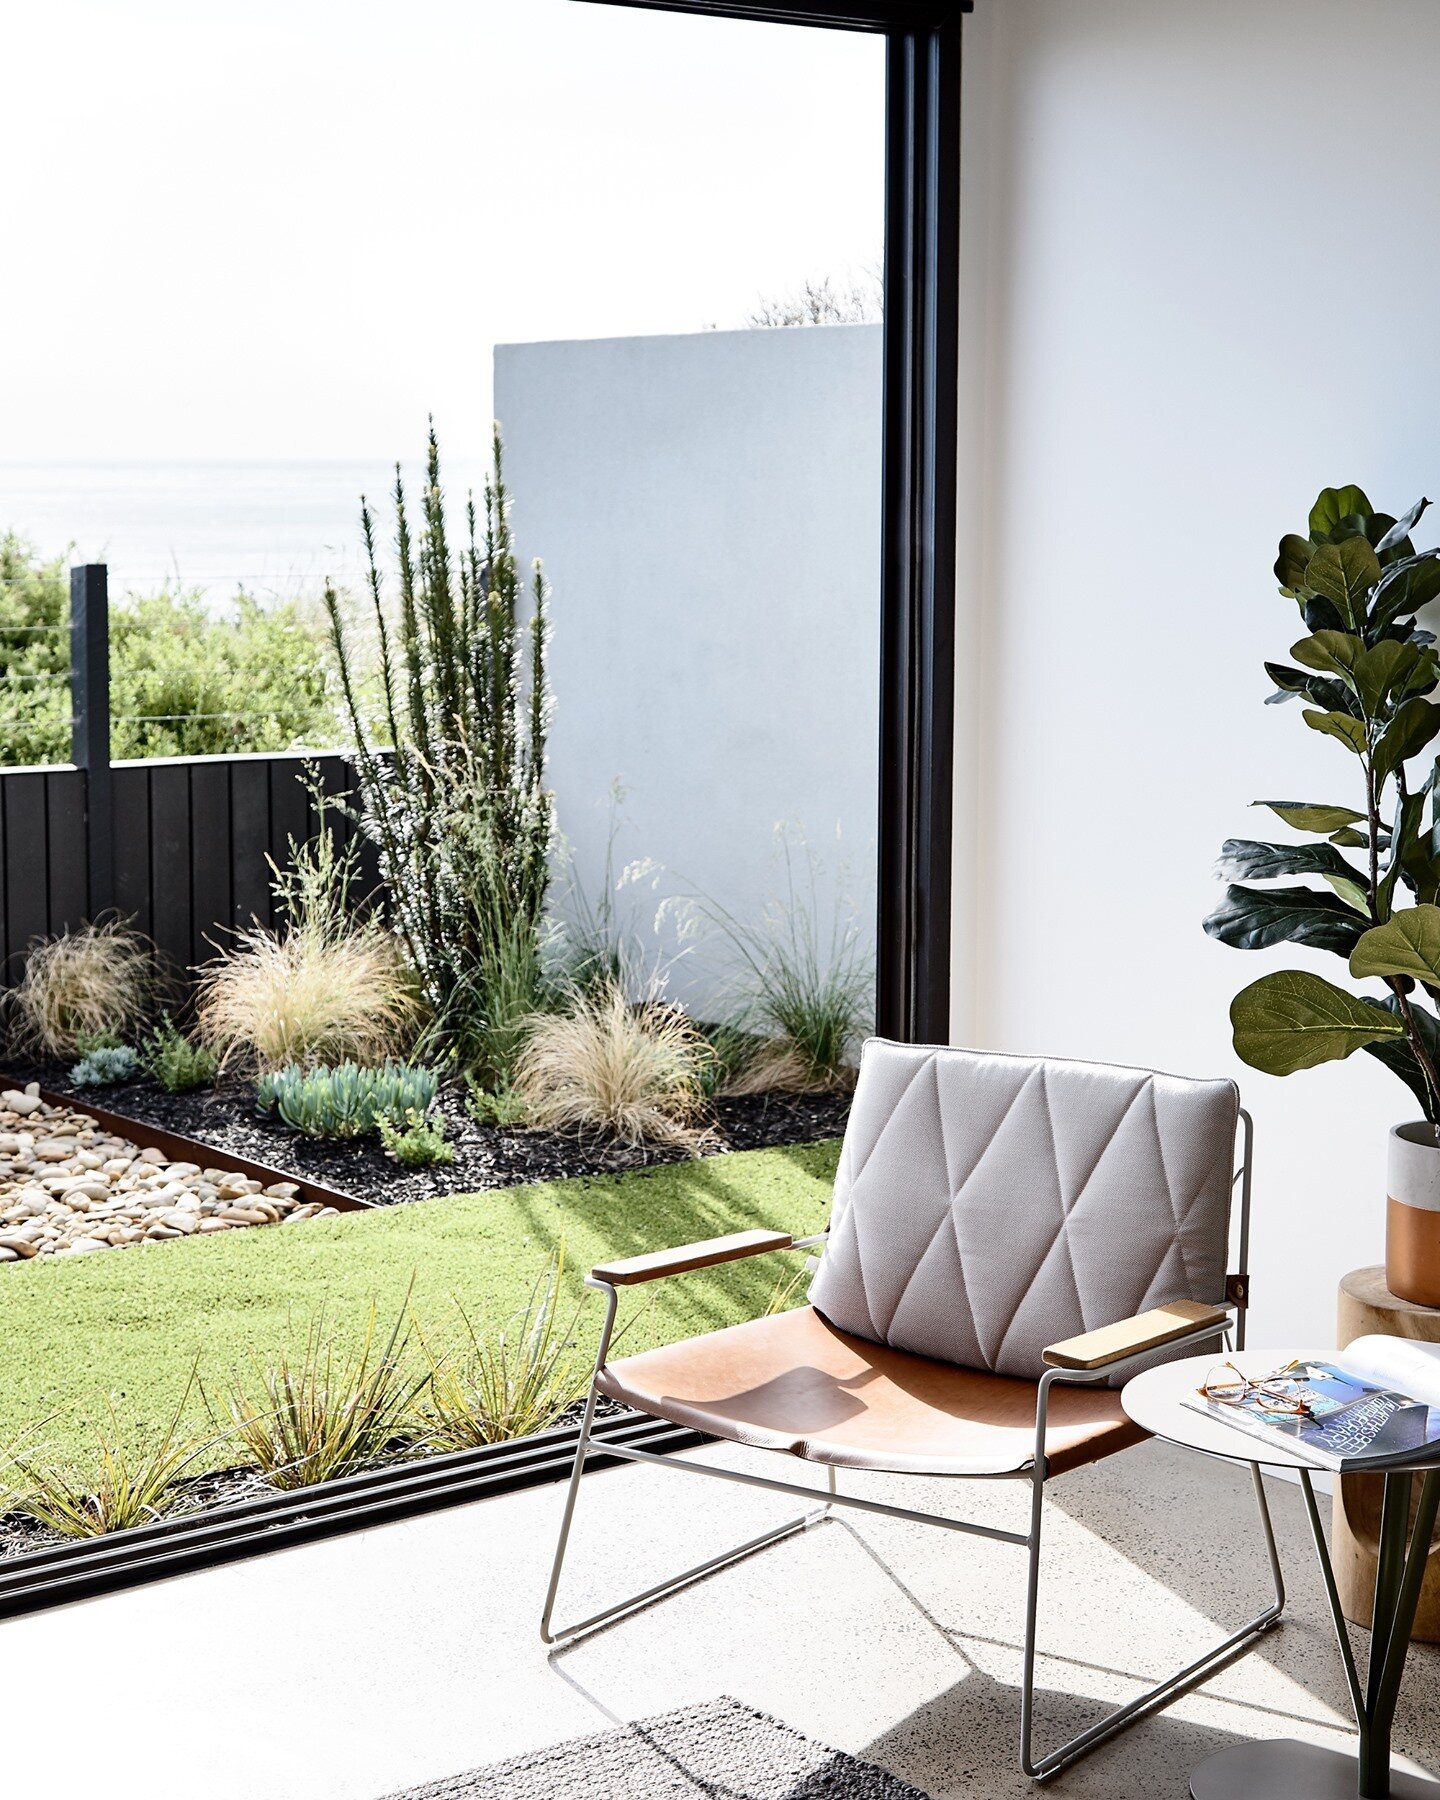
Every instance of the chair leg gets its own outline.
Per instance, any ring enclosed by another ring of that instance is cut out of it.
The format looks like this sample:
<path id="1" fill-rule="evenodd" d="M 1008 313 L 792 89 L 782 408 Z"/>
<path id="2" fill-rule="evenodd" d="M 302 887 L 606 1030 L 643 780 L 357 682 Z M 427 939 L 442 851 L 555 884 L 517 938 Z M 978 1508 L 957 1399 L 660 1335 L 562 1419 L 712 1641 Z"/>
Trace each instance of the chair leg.
<path id="1" fill-rule="evenodd" d="M 830 1497 L 837 1493 L 835 1469 L 827 1468 L 828 1494 L 820 1506 L 607 1607 L 574 1624 L 555 1628 L 552 1619 L 586 1458 L 592 1454 L 604 1455 L 605 1445 L 591 1446 L 591 1435 L 597 1391 L 592 1387 L 582 1422 L 540 1626 L 542 1642 L 552 1645 L 565 1645 L 756 1552 L 823 1521 L 831 1512 Z"/>
<path id="2" fill-rule="evenodd" d="M 1263 1611 L 1187 1666 L 1116 1709 L 1068 1741 L 1037 1759 L 1032 1744 L 1033 1711 L 1042 1524 L 1044 1508 L 1044 1475 L 1038 1468 L 1033 1481 L 1021 1702 L 1020 1762 L 1023 1773 L 1039 1781 L 1048 1780 L 1143 1716 L 1162 1707 L 1198 1685 L 1244 1651 L 1280 1620 L 1285 1600 L 1285 1588 L 1272 1521 L 1259 1467 L 1251 1464 L 1251 1472 L 1273 1586 L 1273 1600 Z"/>

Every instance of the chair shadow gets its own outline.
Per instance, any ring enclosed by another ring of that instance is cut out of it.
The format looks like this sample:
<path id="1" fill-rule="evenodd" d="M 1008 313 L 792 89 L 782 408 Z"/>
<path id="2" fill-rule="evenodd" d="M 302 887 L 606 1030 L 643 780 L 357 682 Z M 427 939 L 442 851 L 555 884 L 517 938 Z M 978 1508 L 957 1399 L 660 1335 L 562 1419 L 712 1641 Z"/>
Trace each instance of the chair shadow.
<path id="1" fill-rule="evenodd" d="M 900 1776 L 932 1800 L 958 1795 L 996 1796 L 1042 1792 L 1021 1772 L 1018 1759 L 1018 1697 L 1017 1690 L 972 1666 L 963 1678 L 869 1742 L 857 1755 Z M 1073 1769 L 1045 1784 L 1051 1791 L 1102 1794 L 1109 1800 L 1149 1800 L 1188 1792 L 1187 1774 L 1212 1753 L 1245 1740 L 1235 1734 L 1161 1711 L 1110 1743 L 1096 1748 Z M 1099 1709 L 1093 1700 L 1055 1690 L 1036 1690 L 1037 1750 L 1065 1741 L 1095 1721 Z M 1282 1725 L 1273 1735 L 1288 1736 Z"/>

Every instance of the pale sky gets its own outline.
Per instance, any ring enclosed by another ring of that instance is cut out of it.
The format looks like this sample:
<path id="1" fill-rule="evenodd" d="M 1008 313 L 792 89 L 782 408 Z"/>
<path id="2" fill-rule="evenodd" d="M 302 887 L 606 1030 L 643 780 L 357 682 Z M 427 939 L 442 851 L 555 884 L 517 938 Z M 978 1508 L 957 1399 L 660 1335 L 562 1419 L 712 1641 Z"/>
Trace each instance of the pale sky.
<path id="1" fill-rule="evenodd" d="M 700 20 L 556 0 L 251 0 L 241 8 L 161 0 L 47 0 L 7 9 L 0 45 L 6 71 L 0 197 L 8 257 L 0 294 L 0 462 L 408 456 L 432 410 L 446 442 L 465 458 L 482 453 L 490 410 L 490 352 L 495 342 L 738 327 L 761 294 L 794 289 L 806 276 L 856 274 L 879 259 L 883 176 L 883 46 L 858 34 Z"/>

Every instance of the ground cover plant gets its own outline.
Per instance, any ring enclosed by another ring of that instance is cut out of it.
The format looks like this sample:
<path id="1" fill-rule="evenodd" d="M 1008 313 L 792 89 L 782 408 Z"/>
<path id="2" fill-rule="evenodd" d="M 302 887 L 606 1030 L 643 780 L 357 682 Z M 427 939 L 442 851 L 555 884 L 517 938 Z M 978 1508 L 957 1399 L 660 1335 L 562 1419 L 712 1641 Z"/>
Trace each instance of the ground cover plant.
<path id="1" fill-rule="evenodd" d="M 444 1117 L 437 1112 L 428 1114 L 415 1107 L 409 1107 L 399 1122 L 385 1117 L 378 1119 L 378 1132 L 387 1155 L 406 1168 L 418 1169 L 449 1165 L 455 1161 L 455 1148 L 447 1141 Z"/>
<path id="2" fill-rule="evenodd" d="M 302 1229 L 226 1233 L 178 1247 L 39 1264 L 5 1272 L 7 1380 L 0 1392 L 0 1446 L 28 1436 L 27 1456 L 83 1469 L 93 1463 L 97 1422 L 129 1455 L 143 1456 L 165 1437 L 198 1350 L 197 1380 L 211 1396 L 224 1396 L 234 1371 L 288 1356 L 293 1369 L 303 1363 L 312 1322 L 323 1312 L 337 1367 L 362 1345 L 373 1305 L 382 1322 L 412 1314 L 431 1354 L 466 1353 L 471 1340 L 456 1300 L 482 1336 L 525 1313 L 541 1270 L 564 1247 L 565 1264 L 554 1302 L 562 1329 L 584 1294 L 583 1273 L 600 1260 L 755 1227 L 811 1232 L 824 1224 L 839 1146 L 831 1142 L 744 1153 L 617 1176 L 554 1182 L 312 1221 Z M 627 1352 L 761 1314 L 771 1304 L 787 1258 L 761 1258 L 627 1292 L 621 1306 Z M 209 1410 L 196 1390 L 175 1427 L 177 1438 L 216 1436 Z M 577 1356 L 592 1359 L 603 1307 L 582 1306 L 573 1339 Z M 238 1461 L 233 1445 L 213 1443 L 193 1467 L 221 1467 Z"/>
<path id="3" fill-rule="evenodd" d="M 1440 761 L 1426 753 L 1440 731 L 1440 664 L 1433 634 L 1417 627 L 1416 611 L 1440 595 L 1440 550 L 1415 551 L 1410 535 L 1430 503 L 1422 498 L 1399 520 L 1377 511 L 1357 486 L 1322 490 L 1308 518 L 1308 534 L 1282 537 L 1275 572 L 1282 594 L 1297 606 L 1307 632 L 1289 650 L 1294 664 L 1266 663 L 1276 702 L 1301 697 L 1304 724 L 1355 758 L 1352 805 L 1313 801 L 1256 801 L 1307 842 L 1287 843 L 1229 840 L 1223 846 L 1217 872 L 1229 881 L 1223 901 L 1205 922 L 1207 933 L 1230 946 L 1260 950 L 1285 941 L 1340 956 L 1354 981 L 1378 981 L 1382 994 L 1356 994 L 1307 969 L 1267 973 L 1237 995 L 1230 1010 L 1236 1051 L 1243 1061 L 1270 1074 L 1284 1075 L 1365 1050 L 1406 1083 L 1429 1121 L 1440 1130 L 1440 1019 L 1434 1009 L 1440 990 Z M 1273 885 L 1293 876 L 1324 881 L 1324 888 Z"/>
<path id="4" fill-rule="evenodd" d="M 527 585 L 516 554 L 499 435 L 479 514 L 471 498 L 462 531 L 453 535 L 441 483 L 438 445 L 431 429 L 418 539 L 413 538 L 407 494 L 397 468 L 394 496 L 399 621 L 391 624 L 376 559 L 374 516 L 362 501 L 382 699 L 378 718 L 366 704 L 352 633 L 333 588 L 326 591 L 334 651 L 357 755 L 363 826 L 377 846 L 393 922 L 432 1014 L 435 1039 L 491 1085 L 506 1084 L 524 1022 L 542 1003 L 541 933 L 553 830 L 552 799 L 545 785 L 547 590 L 537 562 Z"/>
<path id="5" fill-rule="evenodd" d="M 128 1046 L 101 1045 L 86 1052 L 70 1071 L 70 1081 L 76 1088 L 113 1086 L 132 1080 L 140 1067 L 140 1060 L 136 1052 Z"/>

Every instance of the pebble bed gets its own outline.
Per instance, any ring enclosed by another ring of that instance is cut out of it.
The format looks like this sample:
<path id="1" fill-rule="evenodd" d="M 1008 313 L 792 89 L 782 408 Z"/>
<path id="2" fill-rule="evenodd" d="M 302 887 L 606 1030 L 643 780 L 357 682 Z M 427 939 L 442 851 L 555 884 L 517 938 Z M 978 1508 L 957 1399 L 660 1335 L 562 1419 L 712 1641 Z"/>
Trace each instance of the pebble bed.
<path id="1" fill-rule="evenodd" d="M 0 1090 L 0 1265 L 42 1257 L 73 1256 L 188 1237 L 339 1215 L 334 1207 L 302 1201 L 294 1182 L 263 1183 L 238 1172 L 172 1160 L 161 1151 L 108 1132 L 85 1112 L 43 1103 L 33 1082 L 24 1089 Z"/>

